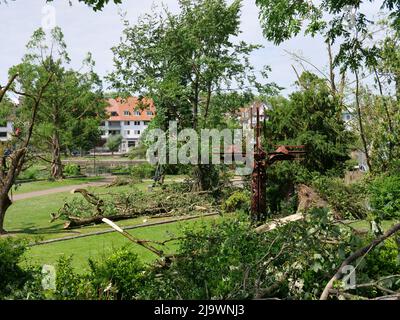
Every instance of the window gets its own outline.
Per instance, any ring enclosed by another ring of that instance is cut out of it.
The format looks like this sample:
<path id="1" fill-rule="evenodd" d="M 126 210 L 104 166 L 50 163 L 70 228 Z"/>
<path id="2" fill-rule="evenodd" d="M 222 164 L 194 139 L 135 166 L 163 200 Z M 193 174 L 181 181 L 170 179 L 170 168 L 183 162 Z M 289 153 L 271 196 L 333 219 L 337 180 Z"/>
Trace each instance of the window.
<path id="1" fill-rule="evenodd" d="M 112 113 L 111 111 L 111 116 L 118 116 L 118 113 L 114 111 Z"/>
<path id="2" fill-rule="evenodd" d="M 112 127 L 120 127 L 121 123 L 118 121 L 109 121 L 109 126 Z"/>
<path id="3" fill-rule="evenodd" d="M 118 130 L 110 130 L 109 133 L 109 135 L 119 135 L 120 133 L 120 131 Z"/>
<path id="4" fill-rule="evenodd" d="M 129 126 L 130 125 L 130 121 L 125 121 L 125 126 Z"/>
<path id="5" fill-rule="evenodd" d="M 126 135 L 130 135 L 130 130 L 127 130 L 125 131 Z"/>
<path id="6" fill-rule="evenodd" d="M 153 116 L 153 112 L 151 111 L 147 111 L 147 115 L 151 116 L 152 114 Z"/>
<path id="7" fill-rule="evenodd" d="M 140 135 L 141 131 L 139 130 L 134 130 L 134 134 L 136 135 Z"/>
<path id="8" fill-rule="evenodd" d="M 135 110 L 134 115 L 139 116 L 141 115 L 141 112 L 140 111 L 136 111 Z"/>
<path id="9" fill-rule="evenodd" d="M 124 115 L 127 116 L 128 116 L 132 114 L 128 111 L 124 111 Z"/>
<path id="10" fill-rule="evenodd" d="M 130 148 L 131 147 L 135 147 L 136 145 L 136 141 L 132 140 L 134 141 L 128 141 L 128 147 Z"/>
<path id="11" fill-rule="evenodd" d="M 7 132 L 0 132 L 0 138 L 7 138 Z"/>
<path id="12" fill-rule="evenodd" d="M 137 126 L 141 125 L 140 124 L 140 121 L 134 121 L 134 125 Z"/>
<path id="13" fill-rule="evenodd" d="M 149 122 L 150 121 L 144 121 L 144 126 L 148 126 Z"/>
<path id="14" fill-rule="evenodd" d="M 100 126 L 105 126 L 105 122 L 103 122 L 105 121 L 101 122 Z"/>

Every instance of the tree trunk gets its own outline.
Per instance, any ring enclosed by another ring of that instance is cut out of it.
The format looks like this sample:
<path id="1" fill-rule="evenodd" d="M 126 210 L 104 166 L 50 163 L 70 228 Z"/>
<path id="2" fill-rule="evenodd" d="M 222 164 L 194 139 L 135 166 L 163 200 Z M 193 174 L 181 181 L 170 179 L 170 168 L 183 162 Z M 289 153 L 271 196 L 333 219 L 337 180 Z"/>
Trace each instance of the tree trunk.
<path id="1" fill-rule="evenodd" d="M 58 133 L 54 133 L 54 134 L 52 138 L 52 155 L 51 174 L 52 178 L 57 179 L 64 179 L 63 170 L 61 159 L 61 151 L 59 138 Z"/>
<path id="2" fill-rule="evenodd" d="M 194 184 L 192 190 L 193 192 L 206 191 L 214 189 L 218 184 L 219 182 L 218 172 L 213 165 L 199 164 L 195 166 L 193 174 Z"/>
<path id="3" fill-rule="evenodd" d="M 4 220 L 7 209 L 11 206 L 12 203 L 11 200 L 8 195 L 8 191 L 7 193 L 0 195 L 0 235 L 5 234 L 6 234 L 6 232 L 4 228 Z"/>
<path id="4" fill-rule="evenodd" d="M 365 134 L 364 129 L 362 118 L 361 107 L 359 99 L 359 82 L 358 71 L 355 72 L 356 80 L 356 92 L 355 96 L 356 100 L 356 105 L 358 118 L 360 134 L 361 140 L 362 142 L 368 168 L 371 172 L 372 171 L 371 162 L 370 160 L 368 146 Z"/>

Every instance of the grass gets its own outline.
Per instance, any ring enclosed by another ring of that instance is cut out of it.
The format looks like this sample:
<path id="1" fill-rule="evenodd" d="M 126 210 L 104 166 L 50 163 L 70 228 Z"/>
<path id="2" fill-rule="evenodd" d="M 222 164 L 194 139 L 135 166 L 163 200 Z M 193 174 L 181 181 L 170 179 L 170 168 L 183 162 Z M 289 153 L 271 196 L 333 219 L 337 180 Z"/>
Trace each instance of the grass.
<path id="1" fill-rule="evenodd" d="M 350 224 L 351 226 L 360 231 L 369 231 L 370 227 L 370 225 L 368 221 L 364 220 L 358 220 L 360 221 L 355 221 Z M 383 231 L 385 231 L 392 227 L 394 225 L 400 222 L 397 220 L 386 220 L 381 222 L 381 225 L 383 229 Z"/>
<path id="2" fill-rule="evenodd" d="M 55 265 L 58 259 L 62 256 L 73 256 L 73 267 L 79 271 L 83 271 L 87 269 L 88 265 L 87 263 L 89 258 L 102 258 L 115 250 L 115 248 L 119 248 L 125 245 L 130 245 L 134 246 L 134 250 L 143 262 L 148 263 L 152 262 L 158 257 L 148 250 L 138 245 L 131 243 L 128 239 L 117 233 L 110 233 L 102 235 L 94 236 L 81 239 L 77 239 L 37 246 L 30 248 L 25 255 L 30 263 L 42 265 L 46 264 Z M 194 221 L 183 221 L 170 224 L 162 225 L 131 230 L 128 232 L 136 238 L 157 241 L 161 241 L 173 238 L 182 234 L 183 227 L 195 227 L 201 225 L 201 220 L 205 220 L 212 221 L 213 218 L 205 218 Z M 176 251 L 178 246 L 177 242 L 171 242 L 161 248 L 165 253 L 171 253 Z"/>
<path id="3" fill-rule="evenodd" d="M 49 181 L 49 180 L 24 183 L 18 185 L 16 189 L 13 189 L 13 194 L 19 194 L 50 189 L 66 186 L 75 185 L 98 181 L 102 179 L 102 177 L 85 177 L 81 178 L 68 178 L 63 180 L 57 181 Z"/>
<path id="4" fill-rule="evenodd" d="M 56 212 L 65 202 L 82 196 L 77 194 L 63 193 L 58 193 L 50 195 L 32 198 L 15 202 L 8 210 L 5 220 L 5 229 L 15 237 L 24 238 L 31 242 L 52 239 L 110 229 L 107 225 L 88 226 L 80 229 L 64 230 L 62 219 L 50 224 L 50 214 Z M 77 271 L 87 267 L 88 258 L 100 257 L 116 248 L 129 244 L 128 240 L 118 233 L 109 233 L 101 235 L 87 237 L 31 247 L 25 255 L 27 263 L 40 264 L 55 264 L 61 255 L 74 256 L 73 264 Z M 168 224 L 136 229 L 129 231 L 133 236 L 144 239 L 157 241 L 169 239 L 180 234 L 182 226 L 195 226 L 197 221 L 189 220 Z M 77 183 L 77 179 L 72 181 L 66 181 L 50 183 L 46 181 L 30 183 L 25 186 L 25 192 L 67 185 L 71 182 Z M 110 188 L 98 187 L 89 187 L 90 191 L 100 194 L 108 194 L 119 193 L 133 190 L 130 185 Z M 135 249 L 142 260 L 148 263 L 157 257 L 149 251 L 135 244 Z M 118 225 L 123 226 L 142 224 L 146 216 L 133 219 L 119 221 Z M 165 249 L 168 253 L 177 249 L 177 243 L 169 243 Z M 144 182 L 134 186 L 140 190 L 146 190 L 150 182 Z M 154 222 L 167 219 L 168 218 L 158 218 L 148 222 Z M 213 217 L 203 218 L 212 221 Z M 88 182 L 87 178 L 80 183 Z"/>

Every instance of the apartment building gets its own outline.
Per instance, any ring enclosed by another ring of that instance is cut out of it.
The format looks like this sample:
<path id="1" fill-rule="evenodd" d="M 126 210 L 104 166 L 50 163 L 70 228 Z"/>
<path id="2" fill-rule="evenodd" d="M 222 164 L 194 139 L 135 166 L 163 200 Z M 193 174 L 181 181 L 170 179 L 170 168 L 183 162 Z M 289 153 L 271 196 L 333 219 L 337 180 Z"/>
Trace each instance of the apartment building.
<path id="1" fill-rule="evenodd" d="M 240 123 L 242 126 L 243 130 L 247 130 L 250 129 L 251 123 L 255 128 L 257 121 L 257 108 L 259 108 L 260 118 L 260 122 L 262 123 L 264 121 L 265 117 L 265 112 L 271 107 L 265 103 L 264 102 L 256 101 L 247 106 L 243 108 L 240 108 L 238 114 L 238 119 Z"/>
<path id="2" fill-rule="evenodd" d="M 101 124 L 102 138 L 104 142 L 112 135 L 122 135 L 122 142 L 119 149 L 119 153 L 127 153 L 129 149 L 138 145 L 140 137 L 148 126 L 150 122 L 156 115 L 156 110 L 153 101 L 149 99 L 144 99 L 140 102 L 137 97 L 130 97 L 126 99 L 121 98 L 111 99 L 108 100 L 108 104 L 107 111 L 109 118 Z"/>
<path id="3" fill-rule="evenodd" d="M 0 142 L 3 142 L 8 140 L 11 139 L 11 135 L 13 131 L 13 122 L 11 121 L 0 121 Z"/>

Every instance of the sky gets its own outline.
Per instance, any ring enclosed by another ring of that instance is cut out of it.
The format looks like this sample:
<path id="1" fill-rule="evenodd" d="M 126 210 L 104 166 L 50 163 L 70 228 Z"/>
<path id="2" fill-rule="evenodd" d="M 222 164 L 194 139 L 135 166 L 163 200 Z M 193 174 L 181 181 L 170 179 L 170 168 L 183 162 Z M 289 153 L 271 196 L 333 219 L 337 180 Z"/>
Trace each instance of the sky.
<path id="1" fill-rule="evenodd" d="M 93 12 L 89 7 L 72 0 L 72 6 L 68 5 L 68 0 L 54 0 L 50 7 L 46 6 L 45 0 L 17 0 L 0 5 L 0 83 L 4 84 L 7 80 L 8 68 L 20 62 L 25 52 L 25 47 L 34 30 L 53 20 L 48 18 L 54 10 L 55 23 L 62 28 L 71 58 L 71 67 L 79 68 L 87 52 L 91 52 L 96 63 L 95 71 L 102 77 L 113 70 L 113 56 L 110 48 L 118 44 L 122 33 L 123 27 L 121 21 L 120 12 L 127 12 L 127 17 L 133 24 L 140 15 L 149 12 L 153 3 L 160 4 L 161 0 L 125 0 L 122 5 L 109 4 L 100 12 Z M 300 35 L 277 46 L 266 40 L 263 36 L 258 17 L 258 9 L 255 4 L 255 0 L 243 0 L 240 39 L 249 43 L 260 44 L 264 47 L 251 54 L 251 60 L 257 71 L 261 70 L 265 64 L 272 68 L 268 81 L 274 82 L 285 88 L 281 93 L 286 95 L 295 89 L 294 83 L 296 79 L 292 66 L 297 63 L 285 51 L 294 52 L 313 62 L 320 70 L 327 70 L 327 54 L 326 47 L 321 37 L 312 38 Z M 174 13 L 178 10 L 178 0 L 162 0 Z M 378 9 L 370 6 L 367 11 L 373 13 Z"/>

